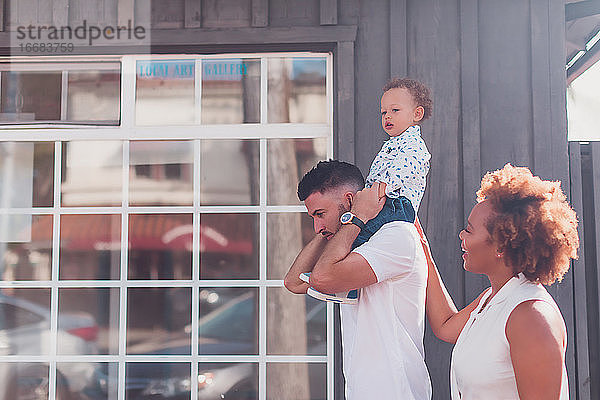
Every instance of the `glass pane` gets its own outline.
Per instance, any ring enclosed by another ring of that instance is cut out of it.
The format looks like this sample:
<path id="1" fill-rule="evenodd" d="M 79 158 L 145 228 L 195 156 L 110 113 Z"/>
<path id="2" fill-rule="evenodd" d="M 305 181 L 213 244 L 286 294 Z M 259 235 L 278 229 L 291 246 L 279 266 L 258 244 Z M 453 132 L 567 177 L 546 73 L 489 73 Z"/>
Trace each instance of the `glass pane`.
<path id="1" fill-rule="evenodd" d="M 315 235 L 313 228 L 312 218 L 306 213 L 269 213 L 267 216 L 267 279 L 284 279 L 286 273 L 300 251 Z"/>
<path id="2" fill-rule="evenodd" d="M 195 90 L 194 81 L 195 73 L 193 60 L 151 60 L 147 61 L 137 61 L 136 72 L 136 124 L 141 125 L 168 125 L 193 123 L 195 119 Z"/>
<path id="3" fill-rule="evenodd" d="M 200 169 L 200 204 L 205 205 L 259 205 L 259 140 L 201 140 Z"/>
<path id="4" fill-rule="evenodd" d="M 225 60 L 202 60 L 202 99 L 201 104 L 202 114 L 202 124 L 227 124 L 256 123 L 260 122 L 260 59 L 227 59 Z"/>
<path id="5" fill-rule="evenodd" d="M 70 396 L 59 397 L 62 393 L 57 393 L 57 400 L 68 399 L 86 399 L 109 400 L 117 400 L 118 396 L 118 363 L 97 363 L 93 362 L 71 363 L 63 362 L 57 364 L 57 369 L 59 373 L 59 382 L 64 382 L 56 388 L 66 386 L 70 392 Z"/>
<path id="6" fill-rule="evenodd" d="M 222 354 L 258 354 L 258 288 L 206 288 L 200 288 L 199 350 L 199 354 L 205 355 Z"/>
<path id="7" fill-rule="evenodd" d="M 182 363 L 178 362 L 168 363 L 144 363 L 134 362 L 126 364 L 126 390 L 125 397 L 127 400 L 156 399 L 189 399 L 191 392 L 191 367 L 189 363 Z"/>
<path id="8" fill-rule="evenodd" d="M 128 275 L 129 279 L 191 279 L 192 257 L 192 245 L 193 223 L 192 214 L 131 214 L 129 218 L 129 264 Z"/>
<path id="9" fill-rule="evenodd" d="M 192 141 L 139 141 L 130 143 L 129 205 L 193 205 L 193 162 L 194 156 L 193 145 Z"/>
<path id="10" fill-rule="evenodd" d="M 102 71 L 68 71 L 68 78 L 67 101 L 67 120 L 81 122 L 92 122 L 95 124 L 102 123 L 114 125 L 118 125 L 120 112 L 120 91 L 121 87 L 120 76 L 120 71 L 117 66 L 114 70 Z"/>
<path id="11" fill-rule="evenodd" d="M 50 349 L 50 289 L 20 289 L 4 288 L 0 295 L 0 332 L 2 340 L 0 349 L 4 355 L 37 355 L 48 354 Z"/>
<path id="12" fill-rule="evenodd" d="M 267 295 L 268 310 L 267 315 L 267 354 L 288 355 L 326 355 L 326 302 L 320 301 L 308 296 L 292 296 L 285 288 L 267 288 Z"/>
<path id="13" fill-rule="evenodd" d="M 52 240 L 53 217 L 49 215 L 0 215 L 0 265 L 1 279 L 6 281 L 19 280 L 49 280 L 51 276 Z"/>
<path id="14" fill-rule="evenodd" d="M 200 214 L 200 279 L 258 279 L 259 235 L 259 214 Z"/>
<path id="15" fill-rule="evenodd" d="M 273 205 L 286 205 L 301 204 L 297 196 L 297 186 L 300 179 L 319 161 L 326 159 L 327 155 L 327 139 L 323 138 L 318 138 L 314 139 L 272 139 L 267 141 L 267 155 L 268 159 L 267 180 L 268 204 Z"/>
<path id="16" fill-rule="evenodd" d="M 248 363 L 199 363 L 198 388 L 198 400 L 221 399 L 228 399 L 251 400 L 258 399 L 258 369 L 256 364 Z"/>
<path id="17" fill-rule="evenodd" d="M 189 327 L 191 323 L 191 288 L 174 288 L 152 287 L 149 288 L 129 288 L 127 301 L 128 305 L 127 314 L 127 354 L 149 354 L 153 355 L 178 354 L 191 354 L 191 340 Z"/>
<path id="18" fill-rule="evenodd" d="M 19 208 L 42 207 L 52 207 L 53 201 L 54 143 L 16 142 L 0 142 L 0 208 Z"/>
<path id="19" fill-rule="evenodd" d="M 1 93 L 2 99 L 1 104 L 0 123 L 21 123 L 37 121 L 57 121 L 61 119 L 61 99 L 62 75 L 61 71 L 25 72 L 6 71 L 1 73 Z"/>
<path id="20" fill-rule="evenodd" d="M 120 206 L 122 202 L 122 161 L 123 157 L 122 142 L 114 141 L 108 142 L 98 141 L 63 142 L 62 152 L 63 156 L 63 165 L 61 181 L 61 198 L 63 206 Z"/>
<path id="21" fill-rule="evenodd" d="M 58 353 L 71 355 L 86 354 L 118 354 L 119 288 L 59 288 L 59 308 L 58 327 L 60 334 L 58 342 Z"/>
<path id="22" fill-rule="evenodd" d="M 43 399 L 48 399 L 49 387 L 49 368 L 47 364 L 39 363 L 25 363 L 21 362 L 9 363 L 0 363 L 0 382 L 2 382 L 2 387 L 0 391 L 0 400 L 20 400 Z M 60 383 L 57 386 L 57 397 L 58 399 L 59 389 L 64 390 L 65 386 Z"/>
<path id="23" fill-rule="evenodd" d="M 59 279 L 67 280 L 94 279 L 120 279 L 120 255 L 121 215 L 112 215 L 94 214 L 92 215 L 62 215 L 60 223 L 60 238 Z"/>
<path id="24" fill-rule="evenodd" d="M 267 388 L 267 400 L 294 399 L 327 400 L 327 369 L 325 363 L 268 363 L 266 372 Z"/>
<path id="25" fill-rule="evenodd" d="M 327 123 L 329 110 L 326 93 L 326 58 L 269 58 L 268 63 L 268 123 Z"/>

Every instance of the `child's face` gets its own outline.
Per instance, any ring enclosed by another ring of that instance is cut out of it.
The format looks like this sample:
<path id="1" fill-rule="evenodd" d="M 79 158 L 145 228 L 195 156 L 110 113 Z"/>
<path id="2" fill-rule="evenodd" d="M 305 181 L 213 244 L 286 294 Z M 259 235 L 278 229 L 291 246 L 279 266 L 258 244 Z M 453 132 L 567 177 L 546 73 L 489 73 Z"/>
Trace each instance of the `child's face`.
<path id="1" fill-rule="evenodd" d="M 381 98 L 381 120 L 384 131 L 391 137 L 399 136 L 409 127 L 415 124 L 423 118 L 424 110 L 422 106 L 416 106 L 415 101 L 407 88 L 392 88 L 384 93 Z"/>

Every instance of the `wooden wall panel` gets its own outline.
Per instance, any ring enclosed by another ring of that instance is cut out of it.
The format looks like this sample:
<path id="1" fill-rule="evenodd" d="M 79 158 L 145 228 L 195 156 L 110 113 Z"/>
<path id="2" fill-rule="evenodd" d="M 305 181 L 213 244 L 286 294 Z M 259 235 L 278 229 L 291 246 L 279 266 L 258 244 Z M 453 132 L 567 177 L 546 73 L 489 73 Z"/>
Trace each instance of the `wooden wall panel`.
<path id="1" fill-rule="evenodd" d="M 336 25 L 338 20 L 338 9 L 337 0 L 320 0 L 320 25 Z"/>
<path id="2" fill-rule="evenodd" d="M 251 0 L 202 0 L 202 26 L 208 28 L 220 28 L 243 27 L 247 27 L 251 26 L 252 16 L 251 17 L 252 5 Z"/>
<path id="3" fill-rule="evenodd" d="M 479 63 L 480 85 L 481 149 L 481 162 L 482 172 L 500 168 L 509 161 L 514 164 L 531 166 L 532 156 L 531 116 L 532 112 L 531 97 L 531 73 L 530 18 L 529 1 L 512 1 L 480 0 L 479 5 Z"/>
<path id="4" fill-rule="evenodd" d="M 316 26 L 320 25 L 320 0 L 269 0 L 269 26 Z"/>
<path id="5" fill-rule="evenodd" d="M 347 25 L 357 25 L 359 20 L 359 15 L 360 9 L 359 5 L 360 1 L 358 0 L 340 0 L 340 4 L 338 8 L 338 24 Z"/>
<path id="6" fill-rule="evenodd" d="M 202 4 L 202 0 L 185 0 L 184 9 L 185 22 L 184 23 L 185 28 L 198 28 L 201 26 L 202 18 L 202 10 L 201 12 Z"/>
<path id="7" fill-rule="evenodd" d="M 268 0 L 252 0 L 252 27 L 263 27 L 268 26 L 269 20 L 269 4 Z"/>
<path id="8" fill-rule="evenodd" d="M 387 7 L 374 7 L 372 2 L 361 1 L 360 6 L 360 16 L 355 56 L 356 79 L 355 94 L 355 106 L 356 114 L 355 121 L 356 133 L 355 162 L 364 174 L 368 174 L 371 162 L 388 136 L 382 129 L 380 119 L 380 103 L 381 89 L 389 78 L 389 59 L 386 53 L 389 48 L 389 20 Z"/>
<path id="9" fill-rule="evenodd" d="M 68 11 L 68 19 L 69 23 L 75 26 L 81 24 L 85 19 L 88 24 L 117 24 L 118 0 L 82 0 L 70 0 L 68 6 L 64 11 Z M 57 4 L 57 0 L 53 1 Z"/>
<path id="10" fill-rule="evenodd" d="M 570 273 L 572 277 L 572 289 L 575 294 L 573 310 L 575 322 L 574 331 L 575 340 L 569 342 L 569 346 L 574 349 L 576 357 L 576 372 L 570 371 L 570 389 L 577 391 L 576 396 L 570 398 L 579 399 L 590 399 L 591 389 L 588 329 L 588 310 L 587 301 L 588 293 L 586 282 L 586 265 L 585 232 L 583 219 L 584 215 L 583 204 L 583 189 L 581 147 L 578 142 L 569 143 L 570 199 L 571 203 L 578 216 L 578 234 L 580 239 L 579 258 L 573 262 Z"/>
<path id="11" fill-rule="evenodd" d="M 434 101 L 434 110 L 432 119 L 422 124 L 422 135 L 432 155 L 431 164 L 425 196 L 420 206 L 419 215 L 425 227 L 433 252 L 446 286 L 458 305 L 463 304 L 463 277 L 458 234 L 462 226 L 462 191 L 460 186 L 462 165 L 460 165 L 459 131 L 460 111 L 460 61 L 459 1 L 425 0 L 427 1 L 407 1 L 407 34 L 408 76 L 421 80 L 431 88 Z M 434 399 L 446 399 L 448 395 L 450 356 L 452 346 L 436 338 L 428 328 L 425 339 L 426 358 L 434 390 Z"/>
<path id="12" fill-rule="evenodd" d="M 407 7 L 406 0 L 394 0 L 389 2 L 389 12 L 390 36 L 389 40 L 390 44 L 390 77 L 402 77 L 406 76 L 408 71 L 407 42 L 407 25 L 406 21 L 407 13 Z"/>
<path id="13" fill-rule="evenodd" d="M 593 283 L 595 290 L 595 296 L 588 297 L 588 323 L 594 327 L 594 329 L 589 336 L 590 340 L 590 357 L 593 364 L 591 368 L 592 373 L 591 377 L 592 387 L 591 398 L 594 399 L 600 398 L 600 360 L 598 356 L 600 353 L 600 321 L 597 320 L 600 313 L 600 142 L 592 142 L 589 146 L 591 154 L 591 164 L 588 171 L 589 175 L 587 189 L 593 202 L 590 206 L 593 218 L 588 219 L 590 230 L 594 231 L 586 238 L 588 241 L 588 251 L 591 247 L 595 247 L 590 254 L 593 258 L 587 259 L 586 268 L 589 267 L 587 276 Z"/>

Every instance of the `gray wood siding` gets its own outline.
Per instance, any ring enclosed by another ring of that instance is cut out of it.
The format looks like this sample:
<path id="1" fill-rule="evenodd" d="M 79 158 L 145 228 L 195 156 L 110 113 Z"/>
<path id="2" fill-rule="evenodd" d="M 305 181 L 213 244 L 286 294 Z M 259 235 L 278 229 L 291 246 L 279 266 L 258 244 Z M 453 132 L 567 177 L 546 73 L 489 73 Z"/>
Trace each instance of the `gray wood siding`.
<path id="1" fill-rule="evenodd" d="M 593 218 L 600 213 L 600 143 L 589 146 L 567 145 L 565 103 L 565 1 L 555 0 L 144 0 L 20 0 L 3 15 L 6 30 L 19 24 L 98 22 L 121 23 L 131 18 L 139 22 L 151 22 L 153 51 L 161 52 L 242 51 L 246 52 L 312 50 L 334 52 L 334 136 L 336 157 L 356 163 L 365 174 L 387 135 L 382 130 L 379 117 L 381 88 L 391 76 L 408 76 L 421 80 L 431 87 L 434 99 L 434 116 L 422 125 L 424 138 L 432 154 L 431 169 L 419 215 L 427 231 L 442 277 L 458 306 L 471 302 L 488 284 L 485 278 L 463 271 L 458 236 L 472 207 L 481 176 L 508 163 L 528 167 L 544 178 L 560 180 L 580 217 L 581 256 L 561 283 L 549 288 L 564 313 L 569 342 L 567 358 L 572 399 L 600 398 L 599 328 L 598 323 L 600 272 L 596 266 L 600 245 L 600 223 Z M 448 371 L 452 346 L 437 340 L 428 329 L 425 340 L 427 361 L 431 374 L 435 399 L 449 399 Z M 0 32 L 0 45 L 7 54 L 8 32 Z M 107 49 L 106 53 L 119 54 L 131 49 Z M 340 398 L 342 378 L 338 379 L 336 398 Z"/>

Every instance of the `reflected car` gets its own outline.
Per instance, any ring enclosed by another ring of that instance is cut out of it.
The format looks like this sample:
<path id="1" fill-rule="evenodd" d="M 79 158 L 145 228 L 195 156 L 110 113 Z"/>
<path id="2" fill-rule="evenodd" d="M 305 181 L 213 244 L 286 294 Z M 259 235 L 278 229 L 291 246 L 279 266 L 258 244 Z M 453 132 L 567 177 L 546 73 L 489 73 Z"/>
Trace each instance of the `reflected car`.
<path id="1" fill-rule="evenodd" d="M 258 344 L 255 291 L 249 291 L 241 295 L 229 299 L 217 308 L 200 318 L 198 326 L 199 332 L 199 355 L 244 355 L 257 354 Z M 190 399 L 191 384 L 189 363 L 145 362 L 131 362 L 127 364 L 126 381 L 126 399 L 131 400 L 167 399 L 172 400 Z M 209 363 L 203 362 L 199 364 L 198 379 L 198 400 L 254 400 L 258 398 L 258 371 L 256 363 Z M 307 328 L 309 332 L 323 332 L 307 336 L 308 354 L 326 354 L 326 319 L 324 315 L 326 303 L 307 297 Z M 115 389 L 110 387 L 109 381 L 115 381 L 116 377 L 109 377 L 108 366 L 105 364 L 96 370 L 92 385 L 84 389 L 83 393 L 87 399 L 107 399 L 107 393 Z M 144 345 L 144 355 L 190 354 L 189 336 L 184 340 L 175 339 L 160 344 L 152 351 L 147 351 L 148 345 Z M 326 374 L 310 374 L 311 385 L 322 387 L 326 384 Z M 185 327 L 185 333 L 191 333 L 191 325 Z M 136 348 L 130 347 L 131 352 L 136 352 Z"/>
<path id="2" fill-rule="evenodd" d="M 50 353 L 50 310 L 25 299 L 0 294 L 0 355 L 46 355 Z M 48 366 L 44 363 L 9 363 L 0 363 L 0 381 L 11 383 L 0 388 L 0 400 L 47 398 L 48 388 Z M 63 354 L 97 354 L 96 340 L 98 332 L 98 327 L 95 321 L 88 313 L 61 313 L 58 319 L 57 341 Z M 95 368 L 94 363 L 60 363 L 57 369 L 57 399 L 76 399 L 75 393 L 83 389 L 91 377 Z"/>

